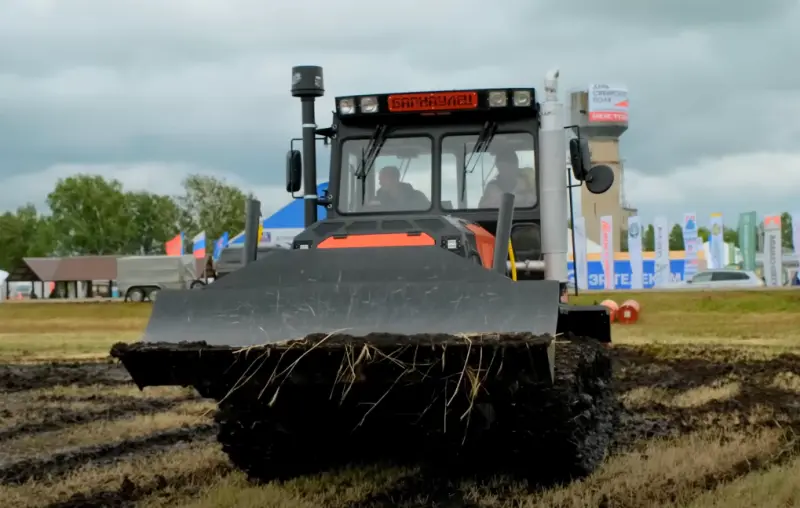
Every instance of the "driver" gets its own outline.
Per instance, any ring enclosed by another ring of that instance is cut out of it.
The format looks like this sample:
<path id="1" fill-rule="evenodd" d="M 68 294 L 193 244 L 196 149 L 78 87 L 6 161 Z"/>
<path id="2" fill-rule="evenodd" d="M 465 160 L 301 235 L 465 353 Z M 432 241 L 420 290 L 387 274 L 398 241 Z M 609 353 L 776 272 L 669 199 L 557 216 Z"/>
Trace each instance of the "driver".
<path id="1" fill-rule="evenodd" d="M 502 194 L 507 192 L 515 194 L 515 207 L 522 206 L 533 206 L 536 200 L 535 191 L 535 184 L 532 177 L 533 171 L 521 170 L 516 152 L 509 149 L 504 149 L 495 155 L 495 164 L 498 172 L 497 176 L 487 184 L 483 195 L 479 203 L 479 208 L 498 208 L 501 203 Z"/>
<path id="2" fill-rule="evenodd" d="M 430 208 L 430 202 L 423 192 L 415 189 L 408 183 L 400 181 L 400 171 L 398 167 L 394 166 L 386 166 L 379 171 L 379 181 L 380 187 L 376 194 L 376 198 L 381 203 L 381 208 L 393 210 L 424 210 Z"/>

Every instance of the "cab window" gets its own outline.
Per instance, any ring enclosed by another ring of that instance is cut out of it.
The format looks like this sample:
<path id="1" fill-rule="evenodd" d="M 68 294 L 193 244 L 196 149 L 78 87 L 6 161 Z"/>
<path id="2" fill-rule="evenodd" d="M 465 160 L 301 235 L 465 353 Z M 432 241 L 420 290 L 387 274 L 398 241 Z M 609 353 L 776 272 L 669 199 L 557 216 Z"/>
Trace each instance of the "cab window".
<path id="1" fill-rule="evenodd" d="M 502 192 L 513 192 L 515 196 L 515 208 L 531 208 L 537 205 L 537 183 L 534 150 L 534 136 L 529 133 L 499 133 L 494 136 L 484 152 L 471 154 L 478 140 L 478 134 L 445 136 L 442 141 L 442 206 L 446 209 L 496 209 L 499 205 L 499 199 Z"/>
<path id="2" fill-rule="evenodd" d="M 379 148 L 372 165 L 364 169 L 362 165 L 369 155 L 367 151 L 370 139 L 366 138 L 352 139 L 345 140 L 342 145 L 342 166 L 338 209 L 341 214 L 401 211 L 425 211 L 431 209 L 432 171 L 432 139 L 423 135 L 414 137 L 388 137 Z"/>

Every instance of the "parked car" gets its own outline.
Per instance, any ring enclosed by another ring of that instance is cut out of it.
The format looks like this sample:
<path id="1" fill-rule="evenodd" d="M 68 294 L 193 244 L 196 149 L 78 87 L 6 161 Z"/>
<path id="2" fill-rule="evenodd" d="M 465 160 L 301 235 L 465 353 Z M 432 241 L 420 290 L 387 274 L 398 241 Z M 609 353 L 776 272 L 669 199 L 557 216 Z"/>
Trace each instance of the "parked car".
<path id="1" fill-rule="evenodd" d="M 710 289 L 725 289 L 748 288 L 764 287 L 766 285 L 763 279 L 753 271 L 734 269 L 710 269 L 697 272 L 689 281 L 683 281 L 680 285 L 686 287 Z"/>

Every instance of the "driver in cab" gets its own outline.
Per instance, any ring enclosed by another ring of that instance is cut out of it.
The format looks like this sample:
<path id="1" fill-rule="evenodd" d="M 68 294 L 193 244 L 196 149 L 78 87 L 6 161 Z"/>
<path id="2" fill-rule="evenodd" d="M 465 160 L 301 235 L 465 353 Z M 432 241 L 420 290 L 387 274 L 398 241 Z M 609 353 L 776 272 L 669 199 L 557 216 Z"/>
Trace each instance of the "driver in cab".
<path id="1" fill-rule="evenodd" d="M 379 177 L 380 188 L 376 193 L 376 198 L 382 210 L 427 210 L 430 206 L 430 202 L 423 192 L 415 189 L 408 183 L 400 181 L 400 171 L 398 167 L 394 166 L 386 166 L 380 170 Z"/>
<path id="2" fill-rule="evenodd" d="M 507 192 L 515 194 L 514 207 L 529 207 L 535 205 L 536 201 L 535 184 L 533 180 L 533 168 L 520 169 L 517 153 L 512 150 L 504 150 L 497 153 L 495 159 L 498 175 L 486 185 L 483 195 L 479 203 L 479 208 L 500 208 L 502 194 Z"/>

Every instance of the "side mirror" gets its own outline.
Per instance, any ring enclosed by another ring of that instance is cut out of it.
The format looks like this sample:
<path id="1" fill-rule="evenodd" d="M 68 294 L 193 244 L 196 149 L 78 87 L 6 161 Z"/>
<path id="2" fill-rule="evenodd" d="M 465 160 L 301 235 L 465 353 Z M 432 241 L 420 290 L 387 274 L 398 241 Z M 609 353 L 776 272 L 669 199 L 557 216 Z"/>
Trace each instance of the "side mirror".
<path id="1" fill-rule="evenodd" d="M 604 165 L 598 165 L 591 168 L 586 174 L 585 183 L 588 190 L 593 194 L 600 194 L 604 193 L 610 189 L 614 182 L 614 173 L 611 167 Z"/>
<path id="2" fill-rule="evenodd" d="M 301 152 L 298 150 L 291 150 L 287 152 L 286 169 L 286 192 L 293 193 L 300 191 L 302 178 L 302 161 Z"/>
<path id="3" fill-rule="evenodd" d="M 584 181 L 591 167 L 591 155 L 588 140 L 581 138 L 574 138 L 569 141 L 570 162 L 572 167 L 574 177 L 579 181 Z"/>

